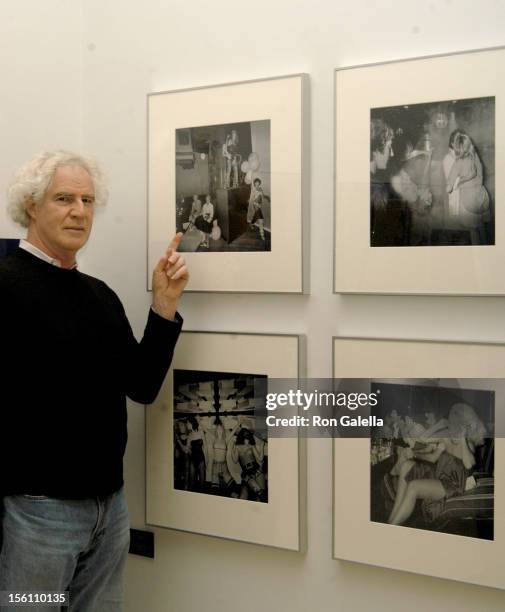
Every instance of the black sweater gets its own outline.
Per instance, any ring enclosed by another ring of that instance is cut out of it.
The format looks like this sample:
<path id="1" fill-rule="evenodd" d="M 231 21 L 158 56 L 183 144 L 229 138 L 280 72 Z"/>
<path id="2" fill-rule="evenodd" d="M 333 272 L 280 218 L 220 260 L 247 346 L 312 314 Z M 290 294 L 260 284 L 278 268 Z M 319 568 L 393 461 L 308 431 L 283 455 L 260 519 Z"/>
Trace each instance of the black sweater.
<path id="1" fill-rule="evenodd" d="M 104 282 L 77 271 L 59 268 L 43 261 L 22 249 L 0 262 L 0 336 L 3 353 L 0 395 L 3 399 L 0 409 L 0 495 L 23 493 L 64 498 L 83 498 L 112 493 L 123 485 L 122 461 L 127 438 L 126 395 L 139 403 L 152 403 L 156 397 L 169 367 L 182 322 L 178 315 L 176 322 L 165 320 L 151 310 L 141 343 L 136 341 L 119 298 Z"/>

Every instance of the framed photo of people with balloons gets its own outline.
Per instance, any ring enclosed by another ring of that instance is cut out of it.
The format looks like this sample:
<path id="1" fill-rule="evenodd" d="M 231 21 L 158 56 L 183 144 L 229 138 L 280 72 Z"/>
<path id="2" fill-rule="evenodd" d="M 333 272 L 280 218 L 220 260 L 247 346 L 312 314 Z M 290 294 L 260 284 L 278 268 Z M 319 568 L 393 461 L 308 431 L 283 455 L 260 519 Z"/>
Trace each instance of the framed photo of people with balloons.
<path id="1" fill-rule="evenodd" d="M 181 231 L 183 236 L 179 249 L 184 252 L 192 271 L 187 291 L 282 293 L 308 293 L 307 232 L 308 228 L 307 207 L 308 178 L 306 174 L 308 146 L 308 75 L 301 74 L 290 76 L 149 94 L 148 99 L 148 270 L 152 268 L 166 247 L 167 237 Z"/>

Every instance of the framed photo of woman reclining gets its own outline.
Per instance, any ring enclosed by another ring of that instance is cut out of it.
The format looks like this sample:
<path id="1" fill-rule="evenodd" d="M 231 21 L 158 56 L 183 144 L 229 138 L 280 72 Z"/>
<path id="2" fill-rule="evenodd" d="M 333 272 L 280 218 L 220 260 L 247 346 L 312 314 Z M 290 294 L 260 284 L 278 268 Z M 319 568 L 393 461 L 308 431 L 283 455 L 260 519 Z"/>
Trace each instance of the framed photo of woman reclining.
<path id="1" fill-rule="evenodd" d="M 146 408 L 146 522 L 151 525 L 299 551 L 305 548 L 305 452 L 303 439 L 269 437 L 265 421 L 265 405 L 269 379 L 298 379 L 302 367 L 302 336 L 193 332 L 182 332 L 173 364 L 155 404 Z"/>
<path id="2" fill-rule="evenodd" d="M 500 202 L 505 190 L 505 176 L 501 170 L 505 163 L 505 143 L 503 131 L 498 129 L 505 119 L 505 111 L 500 101 L 505 94 L 505 82 L 499 78 L 505 58 L 505 48 L 500 48 L 337 69 L 335 73 L 335 247 L 334 288 L 336 292 L 355 293 L 470 295 L 505 295 L 505 283 L 500 264 L 505 255 L 505 231 Z"/>
<path id="3" fill-rule="evenodd" d="M 339 438 L 334 440 L 333 541 L 334 558 L 359 562 L 498 588 L 505 588 L 503 551 L 505 532 L 504 504 L 505 483 L 502 462 L 505 421 L 505 345 L 449 342 L 347 338 L 334 338 L 334 376 L 339 379 L 356 378 L 369 379 L 370 390 L 380 398 L 376 407 L 364 409 L 378 418 L 368 438 Z"/>
<path id="4" fill-rule="evenodd" d="M 298 75 L 157 93 L 148 95 L 148 271 L 163 253 L 166 237 L 178 231 L 184 233 L 179 250 L 185 253 L 192 272 L 187 291 L 303 293 L 308 292 L 307 227 L 308 83 L 308 75 Z"/>

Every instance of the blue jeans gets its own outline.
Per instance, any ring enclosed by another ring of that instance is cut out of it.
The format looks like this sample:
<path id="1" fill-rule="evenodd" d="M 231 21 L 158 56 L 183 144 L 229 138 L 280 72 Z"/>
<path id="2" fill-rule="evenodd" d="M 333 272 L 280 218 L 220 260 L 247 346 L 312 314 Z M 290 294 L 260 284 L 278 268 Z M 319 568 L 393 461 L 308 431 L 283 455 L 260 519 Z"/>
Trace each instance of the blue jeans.
<path id="1" fill-rule="evenodd" d="M 65 500 L 39 496 L 17 495 L 4 497 L 3 543 L 0 559 L 0 590 L 20 592 L 25 591 L 49 591 L 58 592 L 69 591 L 69 612 L 121 612 L 123 603 L 122 575 L 129 548 L 129 530 L 128 511 L 122 489 L 110 496 L 80 500 Z M 36 611 L 49 610 L 48 605 L 29 608 Z M 4 612 L 18 612 L 19 608 L 3 607 Z"/>

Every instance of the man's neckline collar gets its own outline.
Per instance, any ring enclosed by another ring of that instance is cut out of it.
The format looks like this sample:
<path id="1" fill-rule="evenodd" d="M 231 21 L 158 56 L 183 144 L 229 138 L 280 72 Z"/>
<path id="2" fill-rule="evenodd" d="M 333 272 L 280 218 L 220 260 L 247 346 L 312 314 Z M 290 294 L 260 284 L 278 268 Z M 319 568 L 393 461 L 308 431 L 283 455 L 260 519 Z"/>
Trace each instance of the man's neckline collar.
<path id="1" fill-rule="evenodd" d="M 59 259 L 51 257 L 46 253 L 25 239 L 21 239 L 19 245 L 20 248 L 30 253 L 36 257 L 50 264 L 63 269 L 62 263 Z M 73 269 L 77 268 L 77 261 L 73 266 L 68 269 Z"/>

